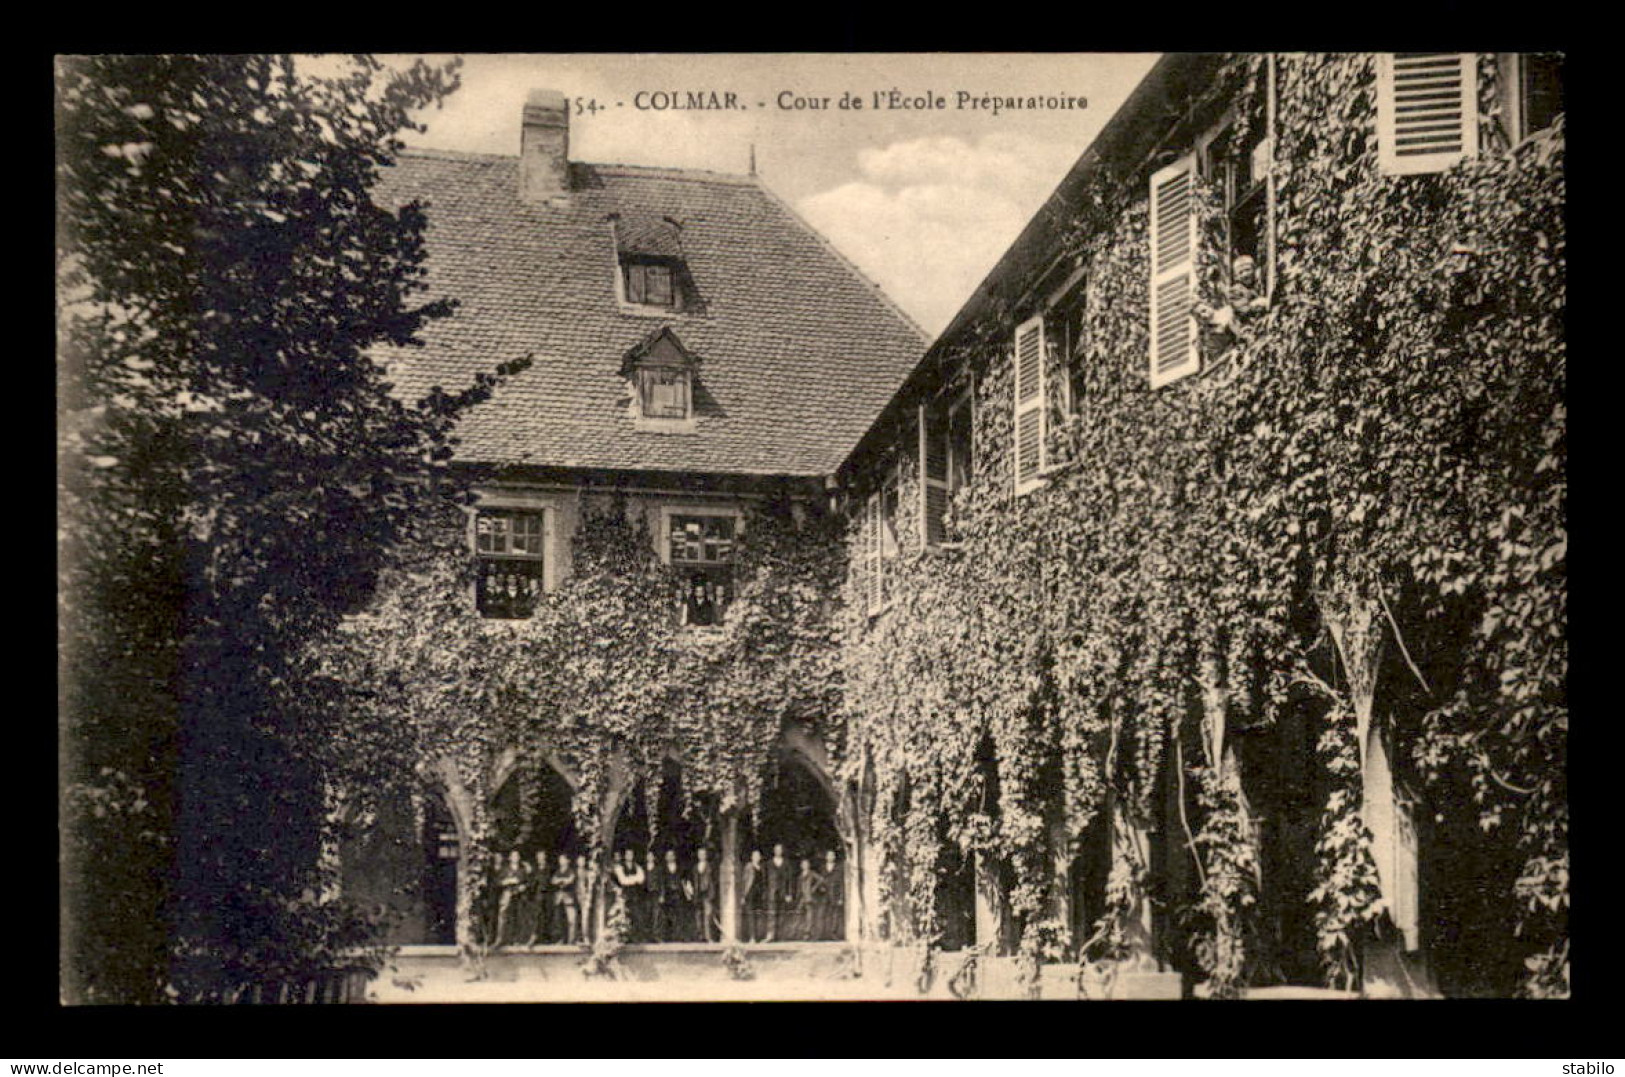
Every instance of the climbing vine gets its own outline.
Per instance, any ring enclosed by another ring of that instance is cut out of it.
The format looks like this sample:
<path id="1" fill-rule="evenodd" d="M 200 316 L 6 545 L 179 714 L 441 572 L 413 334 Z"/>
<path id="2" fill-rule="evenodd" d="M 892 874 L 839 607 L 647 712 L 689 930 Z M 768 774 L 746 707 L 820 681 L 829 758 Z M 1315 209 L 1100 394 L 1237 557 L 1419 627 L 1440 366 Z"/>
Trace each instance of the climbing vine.
<path id="1" fill-rule="evenodd" d="M 739 543 L 736 596 L 720 626 L 689 630 L 678 625 L 678 578 L 659 558 L 643 518 L 620 497 L 584 499 L 573 538 L 573 568 L 554 590 L 542 595 L 528 620 L 483 620 L 472 608 L 476 561 L 467 541 L 467 508 L 449 503 L 420 543 L 400 553 L 374 604 L 322 657 L 350 683 L 378 686 L 349 705 L 392 719 L 410 733 L 397 790 L 425 776 L 466 791 L 472 856 L 481 863 L 492 839 L 490 808 L 504 755 L 517 752 L 521 783 L 555 759 L 574 774 L 573 808 L 578 832 L 593 850 L 608 844 L 601 812 L 612 781 L 658 793 L 666 759 L 680 759 L 685 810 L 706 794 L 723 810 L 755 805 L 774 770 L 778 740 L 786 723 L 798 723 L 826 743 L 833 742 L 840 684 L 832 608 L 845 557 L 832 524 L 817 513 L 775 498 L 746 514 Z M 465 936 L 479 872 L 464 872 L 460 910 Z M 349 795 L 363 800 L 378 793 L 356 788 Z"/>
<path id="2" fill-rule="evenodd" d="M 1258 829 L 1250 797 L 1269 776 L 1242 763 L 1238 742 L 1272 734 L 1306 682 L 1319 682 L 1321 824 L 1312 902 L 1326 981 L 1351 986 L 1377 903 L 1370 833 L 1361 819 L 1363 742 L 1391 738 L 1396 782 L 1439 790 L 1424 806 L 1444 820 L 1464 809 L 1439 783 L 1467 782 L 1476 826 L 1517 846 L 1525 866 L 1501 896 L 1528 951 L 1526 993 L 1564 994 L 1567 980 L 1565 272 L 1562 122 L 1517 147 L 1485 137 L 1486 151 L 1438 175 L 1384 177 L 1375 167 L 1375 67 L 1371 56 L 1307 55 L 1231 58 L 1187 114 L 1212 116 L 1236 102 L 1240 127 L 1264 123 L 1267 78 L 1274 83 L 1275 282 L 1268 311 L 1204 347 L 1204 372 L 1154 392 L 1147 388 L 1149 277 L 1145 171 L 1100 169 L 1065 240 L 1088 279 L 1078 352 L 1050 357 L 1049 467 L 1041 490 L 1012 496 L 1014 295 L 1007 295 L 945 350 L 950 394 L 973 384 L 975 473 L 948 506 L 949 547 L 924 548 L 912 522 L 920 487 L 912 428 L 899 426 L 894 454 L 866 467 L 899 475 L 898 554 L 886 561 L 888 608 L 871 616 L 860 575 L 850 583 L 842 626 L 848 778 L 874 788 L 867 824 L 888 863 L 886 898 L 906 890 L 928 934 L 935 896 L 913 868 L 937 863 L 941 834 L 1010 875 L 1007 911 L 1025 956 L 1056 948 L 1057 858 L 1120 801 L 1127 826 L 1157 830 L 1193 884 L 1148 898 L 1190 930 L 1165 957 L 1230 995 L 1257 977 Z M 1228 267 L 1216 241 L 1217 190 L 1199 183 L 1202 298 L 1222 306 Z M 1119 953 L 1134 903 L 1123 892 L 1093 933 Z M 1496 67 L 1480 63 L 1486 125 L 1496 123 Z M 977 758 L 990 743 L 996 798 Z M 909 812 L 889 808 L 906 781 Z"/>

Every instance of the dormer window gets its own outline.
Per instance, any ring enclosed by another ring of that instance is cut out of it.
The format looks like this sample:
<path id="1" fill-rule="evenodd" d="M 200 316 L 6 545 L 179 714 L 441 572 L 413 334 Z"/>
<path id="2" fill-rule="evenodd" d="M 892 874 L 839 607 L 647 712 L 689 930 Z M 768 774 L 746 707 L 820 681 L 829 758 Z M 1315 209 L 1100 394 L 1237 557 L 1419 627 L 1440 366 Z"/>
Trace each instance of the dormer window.
<path id="1" fill-rule="evenodd" d="M 633 304 L 671 309 L 676 306 L 676 294 L 675 277 L 672 264 L 650 260 L 623 260 L 622 266 L 626 300 Z"/>
<path id="2" fill-rule="evenodd" d="M 619 287 L 620 299 L 626 308 L 649 308 L 653 311 L 690 311 L 692 290 L 689 286 L 680 225 L 671 218 L 632 213 L 618 213 L 609 217 L 620 274 Z"/>
<path id="3" fill-rule="evenodd" d="M 688 371 L 670 368 L 646 368 L 638 371 L 638 378 L 642 417 L 652 419 L 664 419 L 683 420 L 690 418 L 690 387 Z"/>
<path id="4" fill-rule="evenodd" d="M 641 340 L 625 353 L 620 375 L 627 379 L 632 397 L 630 412 L 635 428 L 649 432 L 690 433 L 695 431 L 694 393 L 699 359 L 687 350 L 670 327 L 663 326 Z"/>

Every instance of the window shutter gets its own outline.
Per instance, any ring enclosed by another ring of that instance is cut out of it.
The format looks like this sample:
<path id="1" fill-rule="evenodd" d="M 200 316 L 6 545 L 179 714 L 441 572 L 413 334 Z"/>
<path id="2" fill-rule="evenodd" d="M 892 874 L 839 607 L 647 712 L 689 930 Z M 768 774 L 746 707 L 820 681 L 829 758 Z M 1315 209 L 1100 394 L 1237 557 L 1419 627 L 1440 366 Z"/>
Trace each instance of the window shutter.
<path id="1" fill-rule="evenodd" d="M 1378 118 L 1377 123 L 1379 169 L 1386 175 L 1403 175 L 1441 171 L 1478 151 L 1477 67 L 1475 54 L 1431 53 L 1396 53 L 1379 55 L 1377 87 Z"/>
<path id="2" fill-rule="evenodd" d="M 1037 484 L 1043 456 L 1045 399 L 1044 384 L 1045 377 L 1044 330 L 1042 316 L 1036 316 L 1018 326 L 1015 335 L 1015 400 L 1014 449 L 1016 494 L 1022 494 Z"/>
<path id="3" fill-rule="evenodd" d="M 865 584 L 868 612 L 874 612 L 880 608 L 883 588 L 881 556 L 881 494 L 877 492 L 870 496 L 867 505 L 866 565 Z"/>
<path id="4" fill-rule="evenodd" d="M 919 471 L 922 478 L 921 486 L 922 538 L 925 545 L 937 545 L 945 540 L 944 516 L 948 498 L 948 449 L 945 417 L 940 408 L 921 405 L 919 409 Z"/>
<path id="5" fill-rule="evenodd" d="M 1199 335 L 1191 314 L 1196 295 L 1196 259 L 1198 240 L 1195 194 L 1195 154 L 1190 155 L 1152 175 L 1150 189 L 1150 242 L 1151 264 L 1150 299 L 1150 385 L 1153 390 L 1198 370 L 1200 366 Z"/>
<path id="6" fill-rule="evenodd" d="M 636 263 L 632 263 L 625 266 L 624 278 L 626 283 L 626 301 L 635 304 L 643 304 L 646 299 L 645 278 L 642 265 Z"/>

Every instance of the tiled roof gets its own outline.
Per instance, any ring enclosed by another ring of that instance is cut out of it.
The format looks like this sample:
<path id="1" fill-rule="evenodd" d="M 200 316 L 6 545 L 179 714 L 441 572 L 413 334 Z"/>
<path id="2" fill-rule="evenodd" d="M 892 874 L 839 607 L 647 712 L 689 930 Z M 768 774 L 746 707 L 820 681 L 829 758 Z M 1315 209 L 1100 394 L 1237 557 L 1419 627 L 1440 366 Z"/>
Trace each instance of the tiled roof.
<path id="1" fill-rule="evenodd" d="M 572 164 L 573 190 L 552 204 L 528 205 L 518 198 L 518 158 L 407 150 L 383 179 L 376 195 L 381 203 L 427 202 L 430 295 L 458 298 L 458 312 L 424 329 L 425 347 L 383 352 L 399 395 L 414 400 L 436 384 L 454 391 L 499 362 L 533 353 L 535 364 L 463 418 L 457 458 L 469 462 L 690 472 L 823 475 L 839 466 L 929 343 L 919 328 L 755 178 L 640 167 Z M 698 301 L 696 312 L 645 312 L 617 302 L 616 251 L 610 215 L 646 220 L 669 217 L 681 226 L 681 245 Z M 626 351 L 666 324 L 701 362 L 695 388 L 696 430 L 691 433 L 635 431 L 621 369 Z"/>

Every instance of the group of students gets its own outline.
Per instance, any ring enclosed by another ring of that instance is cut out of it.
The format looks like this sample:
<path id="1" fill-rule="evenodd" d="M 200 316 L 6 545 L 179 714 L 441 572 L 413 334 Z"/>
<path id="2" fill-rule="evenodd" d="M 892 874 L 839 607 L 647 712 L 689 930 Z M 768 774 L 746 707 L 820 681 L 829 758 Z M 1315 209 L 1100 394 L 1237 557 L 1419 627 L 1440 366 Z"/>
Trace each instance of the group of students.
<path id="1" fill-rule="evenodd" d="M 680 864 L 676 850 L 667 849 L 659 860 L 651 849 L 640 863 L 633 848 L 623 848 L 604 873 L 592 857 L 560 853 L 553 860 L 539 850 L 531 863 L 517 850 L 493 853 L 485 874 L 480 913 L 481 935 L 490 948 L 582 943 L 591 933 L 599 900 L 625 912 L 625 942 L 717 942 L 721 933 L 720 884 L 716 865 L 703 846 L 689 864 Z M 826 853 L 822 870 L 815 869 L 810 858 L 802 858 L 798 870 L 786 860 L 782 843 L 766 861 L 756 849 L 739 872 L 740 940 L 748 942 L 835 939 L 843 937 L 844 884 L 833 850 Z"/>
<path id="2" fill-rule="evenodd" d="M 814 868 L 811 858 L 802 857 L 795 868 L 785 858 L 784 845 L 775 843 L 771 859 L 763 860 L 760 850 L 754 850 L 740 872 L 741 917 L 740 934 L 743 942 L 834 940 L 844 937 L 844 879 L 832 849 L 826 852 L 822 868 Z"/>

